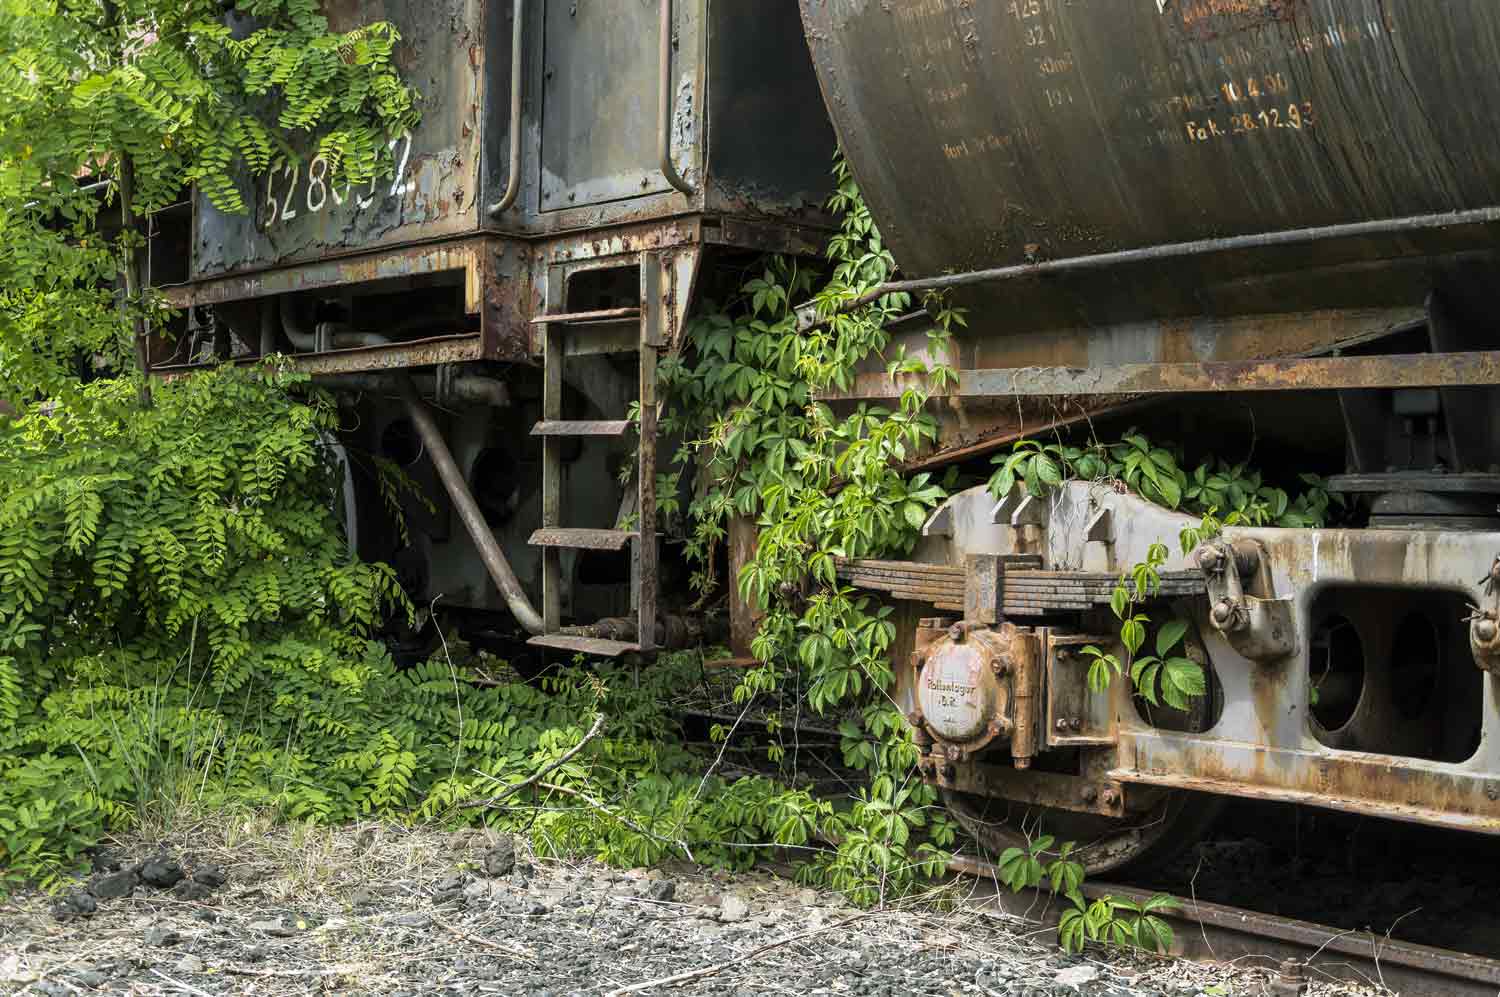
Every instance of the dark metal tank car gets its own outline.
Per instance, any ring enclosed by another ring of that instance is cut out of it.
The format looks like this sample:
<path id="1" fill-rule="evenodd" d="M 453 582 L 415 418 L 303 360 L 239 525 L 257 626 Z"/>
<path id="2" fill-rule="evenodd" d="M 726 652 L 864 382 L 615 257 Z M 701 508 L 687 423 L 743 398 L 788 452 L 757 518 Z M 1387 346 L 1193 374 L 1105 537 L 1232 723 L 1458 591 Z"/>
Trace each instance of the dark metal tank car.
<path id="1" fill-rule="evenodd" d="M 1093 869 L 1151 858 L 1202 823 L 1211 808 L 1198 793 L 1287 801 L 1490 833 L 1500 832 L 1500 395 L 1500 333 L 1492 313 L 1500 205 L 1499 7 L 1484 0 L 993 0 L 800 0 L 806 31 L 831 117 L 884 236 L 918 290 L 946 287 L 971 310 L 969 331 L 952 348 L 961 383 L 944 402 L 943 462 L 986 453 L 1007 439 L 1091 418 L 1101 433 L 1131 418 L 1198 454 L 1228 449 L 1284 471 L 1312 465 L 1342 472 L 1329 483 L 1361 509 L 1353 529 L 1234 528 L 1179 554 L 1178 533 L 1194 521 L 1102 484 L 1072 481 L 1045 498 L 963 492 L 936 513 L 913 563 L 844 565 L 846 578 L 901 598 L 910 617 L 900 696 L 923 749 L 923 771 L 981 838 L 999 846 L 1037 816 L 1081 843 Z M 1084 646 L 1119 647 L 1118 625 L 1106 604 L 1115 579 L 1161 541 L 1173 546 L 1151 614 L 1190 619 L 1185 652 L 1209 673 L 1209 692 L 1190 712 L 1153 707 L 1120 680 L 1104 695 L 1088 692 Z M 889 397 L 901 386 L 872 370 L 844 398 Z"/>

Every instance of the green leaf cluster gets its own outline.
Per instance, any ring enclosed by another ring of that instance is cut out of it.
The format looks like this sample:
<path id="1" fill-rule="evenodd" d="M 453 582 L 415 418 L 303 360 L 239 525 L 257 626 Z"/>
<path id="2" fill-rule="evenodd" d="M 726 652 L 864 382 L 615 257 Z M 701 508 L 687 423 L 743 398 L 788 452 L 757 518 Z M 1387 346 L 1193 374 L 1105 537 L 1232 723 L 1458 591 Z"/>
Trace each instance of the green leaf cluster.
<path id="1" fill-rule="evenodd" d="M 997 467 L 989 482 L 989 490 L 998 498 L 1010 493 L 1019 482 L 1033 496 L 1041 497 L 1067 480 L 1121 482 L 1148 500 L 1165 507 L 1197 515 L 1222 516 L 1222 525 L 1276 526 L 1286 528 L 1320 528 L 1327 524 L 1333 506 L 1343 504 L 1342 497 L 1329 492 L 1321 478 L 1312 474 L 1299 475 L 1305 490 L 1295 496 L 1266 482 L 1261 472 L 1211 456 L 1188 471 L 1180 450 L 1170 445 L 1159 445 L 1132 429 L 1117 442 L 1108 444 L 1095 441 L 1083 446 L 1062 443 L 1044 444 L 1034 440 L 1018 440 L 1010 453 L 992 458 Z"/>

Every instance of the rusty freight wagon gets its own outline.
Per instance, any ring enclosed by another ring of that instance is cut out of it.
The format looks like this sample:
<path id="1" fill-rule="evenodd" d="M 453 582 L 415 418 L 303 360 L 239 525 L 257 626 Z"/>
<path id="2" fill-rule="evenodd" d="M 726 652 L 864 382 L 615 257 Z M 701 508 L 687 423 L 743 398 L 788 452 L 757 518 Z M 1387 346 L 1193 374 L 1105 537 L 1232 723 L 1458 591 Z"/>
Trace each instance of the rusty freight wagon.
<path id="1" fill-rule="evenodd" d="M 1339 470 L 1329 484 L 1361 511 L 1351 529 L 1234 528 L 1163 565 L 1159 602 L 1190 622 L 1183 647 L 1207 674 L 1209 694 L 1188 711 L 1149 707 L 1122 682 L 1091 694 L 1082 647 L 1118 642 L 1107 601 L 1118 575 L 1194 521 L 1118 489 L 1071 481 L 1044 498 L 962 491 L 936 511 L 910 561 L 844 563 L 843 577 L 900 605 L 899 699 L 922 747 L 922 772 L 984 841 L 1001 845 L 1036 816 L 1081 843 L 1092 870 L 1148 859 L 1175 847 L 1205 821 L 1214 795 L 1282 800 L 1487 833 L 1500 832 L 1500 332 L 1492 316 L 1500 222 L 1500 7 L 1482 0 L 423 0 L 333 4 L 335 21 L 387 16 L 403 29 L 403 66 L 428 98 L 421 126 L 395 148 L 398 173 L 364 189 L 333 191 L 312 162 L 253 190 L 254 217 L 220 216 L 200 200 L 192 217 L 190 271 L 172 293 L 198 320 L 168 368 L 203 352 L 290 353 L 308 370 L 362 393 L 353 441 L 403 464 L 445 498 L 435 515 L 416 512 L 413 548 L 383 552 L 369 530 L 365 553 L 395 556 L 412 588 L 515 622 L 541 646 L 600 654 L 643 652 L 695 635 L 678 580 L 658 565 L 656 537 L 615 527 L 655 504 L 655 358 L 680 347 L 683 322 L 712 283 L 713 263 L 768 251 L 816 253 L 829 221 L 820 213 L 835 134 L 908 281 L 885 290 L 948 288 L 970 316 L 950 355 L 959 383 L 933 409 L 944 429 L 923 467 L 973 462 L 1022 435 L 1131 418 L 1202 452 L 1230 443 L 1268 463 Z M 637 471 L 626 489 L 616 483 L 628 406 L 643 411 Z M 872 369 L 833 404 L 895 396 L 901 382 Z"/>

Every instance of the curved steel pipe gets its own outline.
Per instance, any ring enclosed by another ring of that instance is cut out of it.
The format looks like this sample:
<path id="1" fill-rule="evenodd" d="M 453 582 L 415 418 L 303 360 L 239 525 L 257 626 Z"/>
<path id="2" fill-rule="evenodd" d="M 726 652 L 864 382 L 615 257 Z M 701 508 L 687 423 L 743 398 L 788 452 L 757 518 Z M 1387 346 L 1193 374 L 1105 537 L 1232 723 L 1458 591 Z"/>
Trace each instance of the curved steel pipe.
<path id="1" fill-rule="evenodd" d="M 673 6 L 672 0 L 660 0 L 659 90 L 658 140 L 660 169 L 671 186 L 682 193 L 691 196 L 695 190 L 679 173 L 672 159 L 672 106 L 673 100 L 672 71 L 672 40 Z"/>
<path id="2" fill-rule="evenodd" d="M 401 377 L 400 391 L 410 418 L 453 504 L 471 537 L 487 569 L 517 622 L 530 634 L 542 634 L 547 632 L 543 618 L 533 606 L 478 507 L 427 405 L 422 401 L 408 377 Z"/>
<path id="3" fill-rule="evenodd" d="M 524 0 L 513 0 L 513 30 L 511 60 L 511 79 L 509 141 L 509 176 L 506 189 L 499 200 L 488 208 L 488 214 L 495 218 L 514 205 L 519 194 L 521 179 L 523 68 L 523 50 Z"/>

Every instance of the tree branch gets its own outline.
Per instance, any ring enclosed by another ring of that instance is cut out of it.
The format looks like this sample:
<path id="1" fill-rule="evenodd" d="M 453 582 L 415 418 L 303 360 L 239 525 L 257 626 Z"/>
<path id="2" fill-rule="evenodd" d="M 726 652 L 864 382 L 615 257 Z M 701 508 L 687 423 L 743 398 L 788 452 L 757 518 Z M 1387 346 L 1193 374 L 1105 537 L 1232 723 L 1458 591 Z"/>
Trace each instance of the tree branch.
<path id="1" fill-rule="evenodd" d="M 546 776 L 567 762 L 603 730 L 605 723 L 605 716 L 601 713 L 596 715 L 593 725 L 580 742 L 557 759 L 521 782 L 509 786 L 498 795 L 483 800 L 473 801 L 463 805 L 460 809 L 470 809 L 496 805 L 522 789 L 537 783 Z"/>

